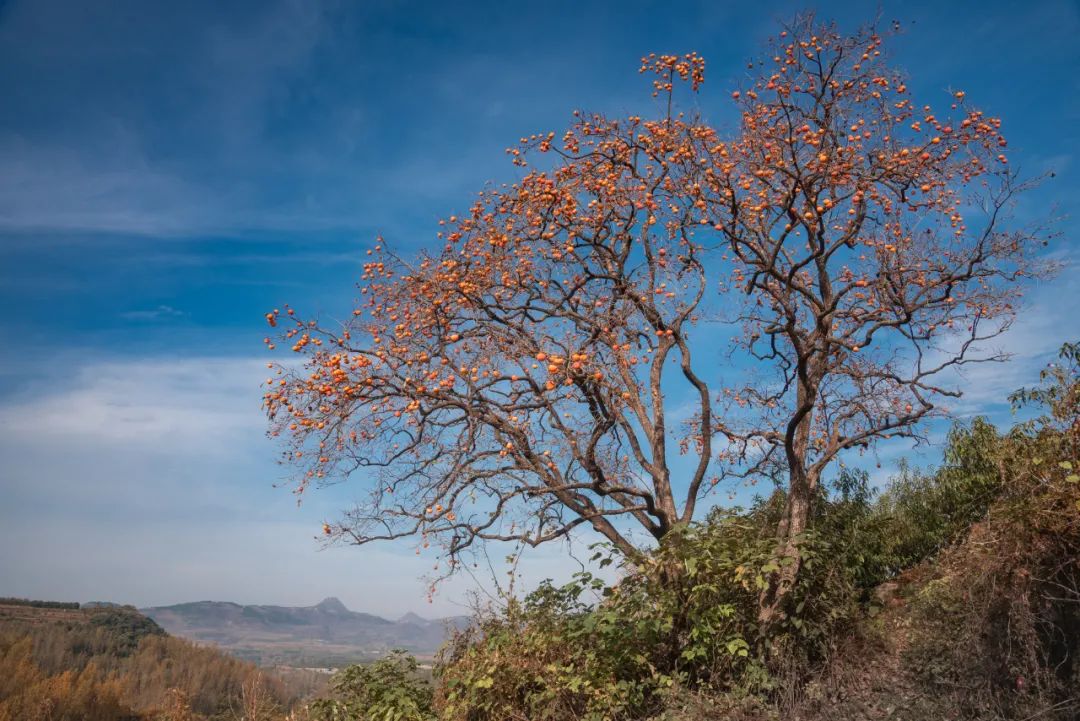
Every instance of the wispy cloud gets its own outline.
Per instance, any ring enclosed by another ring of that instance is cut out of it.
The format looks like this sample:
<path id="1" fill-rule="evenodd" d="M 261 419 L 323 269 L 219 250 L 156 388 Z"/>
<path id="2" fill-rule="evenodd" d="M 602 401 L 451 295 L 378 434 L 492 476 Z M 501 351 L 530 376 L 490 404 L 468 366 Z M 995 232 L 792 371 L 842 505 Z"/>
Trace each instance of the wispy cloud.
<path id="1" fill-rule="evenodd" d="M 423 602 L 432 555 L 419 555 L 407 544 L 322 549 L 316 537 L 322 520 L 334 517 L 352 495 L 348 486 L 307 496 L 300 507 L 288 490 L 273 485 L 284 476 L 273 462 L 273 445 L 262 436 L 265 425 L 259 406 L 259 385 L 266 372 L 265 363 L 251 358 L 208 358 L 104 360 L 87 363 L 68 379 L 62 367 L 0 402 L 0 534 L 1 546 L 23 550 L 0 557 L 0 594 L 81 600 L 102 599 L 149 605 L 210 598 L 248 603 L 311 604 L 330 594 L 341 597 L 351 608 L 396 616 L 407 608 L 428 616 L 461 613 L 474 581 L 467 574 L 444 586 L 431 607 Z M 530 588 L 546 577 L 566 578 L 576 565 L 556 547 L 529 554 L 523 585 Z M 476 579 L 485 584 L 488 568 L 480 567 Z M 492 556 L 497 561 L 506 551 L 494 548 Z"/>
<path id="2" fill-rule="evenodd" d="M 237 439 L 262 432 L 259 383 L 266 371 L 265 363 L 253 359 L 197 358 L 179 360 L 149 359 L 95 362 L 75 369 L 73 379 L 45 378 L 28 382 L 20 395 L 0 405 L 0 436 L 21 442 L 37 439 L 63 439 L 65 443 L 82 442 L 111 445 L 119 454 L 160 450 L 164 442 L 169 449 L 181 448 L 202 454 L 215 451 L 227 452 Z"/>
<path id="3" fill-rule="evenodd" d="M 194 222 L 206 229 L 222 212 L 221 202 L 205 189 L 152 164 L 129 131 L 114 128 L 98 140 L 109 152 L 97 152 L 98 143 L 77 150 L 34 141 L 9 133 L 0 136 L 0 207 L 0 228 L 7 230 L 61 229 L 168 234 L 191 230 Z"/>
<path id="4" fill-rule="evenodd" d="M 168 305 L 160 305 L 155 308 L 146 310 L 134 310 L 121 313 L 121 317 L 128 320 L 139 321 L 150 321 L 161 320 L 184 317 L 186 313 Z"/>
<path id="5" fill-rule="evenodd" d="M 1067 299 L 1075 294 L 1075 275 L 1078 269 L 1075 254 L 1062 256 L 1063 266 L 1061 273 L 1052 280 L 1042 282 L 1029 289 L 1018 316 L 1007 332 L 987 345 L 1008 355 L 1010 359 L 1003 363 L 984 363 L 965 366 L 959 374 L 963 397 L 950 405 L 950 412 L 961 417 L 988 415 L 1004 421 L 1004 412 L 1008 407 L 1007 396 L 1022 386 L 1036 382 L 1040 371 L 1056 354 L 1063 342 L 1080 340 L 1080 315 Z"/>
<path id="6" fill-rule="evenodd" d="M 0 60 L 20 81 L 7 95 L 25 111 L 0 125 L 0 230 L 32 229 L 102 231 L 164 235 L 219 232 L 225 229 L 319 225 L 318 215 L 302 218 L 302 206 L 268 202 L 246 178 L 283 157 L 266 144 L 266 126 L 328 31 L 328 3 L 279 0 L 221 16 L 216 22 L 189 22 L 200 17 L 198 10 L 168 20 L 150 12 L 128 12 L 122 7 L 76 8 L 61 0 L 34 3 L 16 2 L 0 21 Z M 26 122 L 36 114 L 71 116 L 65 124 Z M 139 66 L 154 70 L 146 75 L 134 70 Z M 218 167 L 207 174 L 207 163 Z"/>

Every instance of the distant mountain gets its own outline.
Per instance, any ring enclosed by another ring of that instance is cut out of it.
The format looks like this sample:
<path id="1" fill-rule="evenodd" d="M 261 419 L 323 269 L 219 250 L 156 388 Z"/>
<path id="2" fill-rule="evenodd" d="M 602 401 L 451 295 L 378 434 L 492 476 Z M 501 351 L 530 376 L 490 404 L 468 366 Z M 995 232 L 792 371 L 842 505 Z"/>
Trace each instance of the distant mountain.
<path id="1" fill-rule="evenodd" d="M 330 597 L 311 607 L 294 607 L 259 605 L 241 605 L 229 602 L 204 601 L 141 609 L 142 613 L 154 620 L 170 634 L 217 645 L 237 655 L 265 664 L 279 664 L 295 666 L 338 666 L 379 656 L 394 648 L 403 648 L 421 657 L 431 656 L 441 646 L 450 630 L 468 624 L 465 617 L 431 620 L 409 612 L 395 621 L 370 614 L 351 611 L 339 599 Z"/>

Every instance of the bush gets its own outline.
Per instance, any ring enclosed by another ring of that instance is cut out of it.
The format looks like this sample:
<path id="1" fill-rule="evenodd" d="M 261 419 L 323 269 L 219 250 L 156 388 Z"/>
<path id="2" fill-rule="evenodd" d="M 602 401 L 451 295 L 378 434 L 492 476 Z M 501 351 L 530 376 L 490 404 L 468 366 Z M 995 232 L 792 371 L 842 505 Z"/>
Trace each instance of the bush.
<path id="1" fill-rule="evenodd" d="M 371 664 L 350 666 L 335 675 L 331 681 L 332 697 L 315 701 L 309 707 L 311 718 L 315 721 L 434 721 L 431 687 L 419 677 L 417 660 L 401 651 L 394 651 L 388 656 Z"/>
<path id="2" fill-rule="evenodd" d="M 943 554 L 937 578 L 916 597 L 914 620 L 915 635 L 907 660 L 929 691 L 947 700 L 955 716 L 980 717 L 1071 719 L 1080 711 L 1080 549 L 1080 365 L 1080 348 L 1069 344 L 1062 349 L 1062 361 L 1043 374 L 1044 386 L 1014 395 L 1018 401 L 1043 403 L 1049 412 L 1041 418 L 1019 426 L 989 447 L 979 447 L 984 467 L 994 467 L 1001 493 L 983 520 L 973 528 L 968 542 Z"/>
<path id="3" fill-rule="evenodd" d="M 678 529 L 612 588 L 585 572 L 563 587 L 546 582 L 531 595 L 459 634 L 440 659 L 436 707 L 446 720 L 648 719 L 686 700 L 728 709 L 786 697 L 824 667 L 877 603 L 873 593 L 881 583 L 936 557 L 941 565 L 956 563 L 972 576 L 928 585 L 914 603 L 920 624 L 909 660 L 921 656 L 920 675 L 941 684 L 968 682 L 955 672 L 983 674 L 985 686 L 1023 677 L 1050 699 L 1062 676 L 1076 675 L 1077 597 L 1054 605 L 1045 593 L 1052 583 L 1075 594 L 1077 556 L 1075 474 L 1062 459 L 1048 476 L 1051 460 L 1076 456 L 1075 441 L 1043 424 L 1028 424 L 1003 437 L 984 419 L 951 430 L 941 466 L 931 474 L 906 467 L 876 499 L 864 472 L 847 469 L 815 501 L 810 529 L 799 542 L 803 565 L 780 622 L 763 631 L 757 623 L 758 597 L 778 559 L 773 529 L 784 500 L 780 492 L 756 501 L 748 511 L 715 509 L 704 523 Z M 1043 607 L 1030 606 L 1033 587 L 1009 581 L 1021 566 L 1027 583 L 1039 577 Z M 982 606 L 973 617 L 971 599 L 980 593 Z M 987 545 L 988 527 L 997 529 L 994 543 Z M 982 547 L 992 558 L 972 557 Z"/>
<path id="4" fill-rule="evenodd" d="M 772 693 L 778 686 L 808 672 L 831 651 L 837 633 L 856 613 L 853 578 L 847 567 L 829 562 L 836 555 L 832 540 L 813 532 L 802 540 L 803 569 L 786 618 L 765 637 L 758 625 L 758 599 L 768 574 L 777 567 L 774 510 L 783 506 L 772 499 L 758 503 L 752 511 L 715 510 L 704 523 L 671 532 L 657 551 L 642 560 L 616 587 L 608 588 L 589 573 L 579 573 L 571 583 L 557 588 L 548 581 L 521 603 L 511 602 L 504 614 L 485 618 L 455 639 L 440 658 L 438 706 L 446 719 L 477 721 L 481 719 L 596 719 L 647 718 L 661 711 L 672 694 L 688 688 L 741 696 Z"/>
<path id="5" fill-rule="evenodd" d="M 887 565 L 880 572 L 880 580 L 913 566 L 963 537 L 972 524 L 984 518 L 988 509 L 1001 491 L 1001 477 L 994 458 L 994 451 L 1000 440 L 997 430 L 983 418 L 977 418 L 968 425 L 956 424 L 951 431 L 944 450 L 943 465 L 933 474 L 922 473 L 902 463 L 900 473 L 878 501 L 876 511 L 886 520 L 883 555 Z"/>
<path id="6" fill-rule="evenodd" d="M 166 633 L 155 621 L 130 607 L 96 609 L 90 612 L 89 625 L 93 628 L 103 629 L 116 646 L 114 652 L 118 655 L 125 655 L 135 652 L 143 638 L 150 636 L 165 637 Z"/>

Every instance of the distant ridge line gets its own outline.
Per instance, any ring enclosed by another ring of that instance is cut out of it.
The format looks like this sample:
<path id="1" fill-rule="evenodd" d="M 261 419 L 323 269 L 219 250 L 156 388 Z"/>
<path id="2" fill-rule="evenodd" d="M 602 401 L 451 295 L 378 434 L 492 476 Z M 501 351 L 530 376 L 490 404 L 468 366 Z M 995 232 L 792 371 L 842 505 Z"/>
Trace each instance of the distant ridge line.
<path id="1" fill-rule="evenodd" d="M 395 620 L 348 609 L 340 599 L 330 596 L 311 606 L 244 605 L 229 601 L 198 601 L 142 608 L 141 612 L 158 623 L 170 634 L 217 645 L 243 657 L 269 663 L 287 660 L 322 658 L 368 658 L 382 655 L 392 649 L 400 648 L 420 656 L 433 655 L 453 631 L 468 626 L 469 618 L 461 616 L 430 620 L 409 611 Z"/>

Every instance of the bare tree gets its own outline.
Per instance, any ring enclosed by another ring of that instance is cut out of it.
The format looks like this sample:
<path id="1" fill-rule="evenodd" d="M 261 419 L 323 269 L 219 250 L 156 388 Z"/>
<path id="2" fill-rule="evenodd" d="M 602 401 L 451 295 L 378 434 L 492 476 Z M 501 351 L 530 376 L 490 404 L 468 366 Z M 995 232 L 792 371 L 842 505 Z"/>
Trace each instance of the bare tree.
<path id="1" fill-rule="evenodd" d="M 238 716 L 238 721 L 269 721 L 280 717 L 280 709 L 274 699 L 265 677 L 261 672 L 252 672 L 244 681 L 241 688 L 240 709 Z"/>

